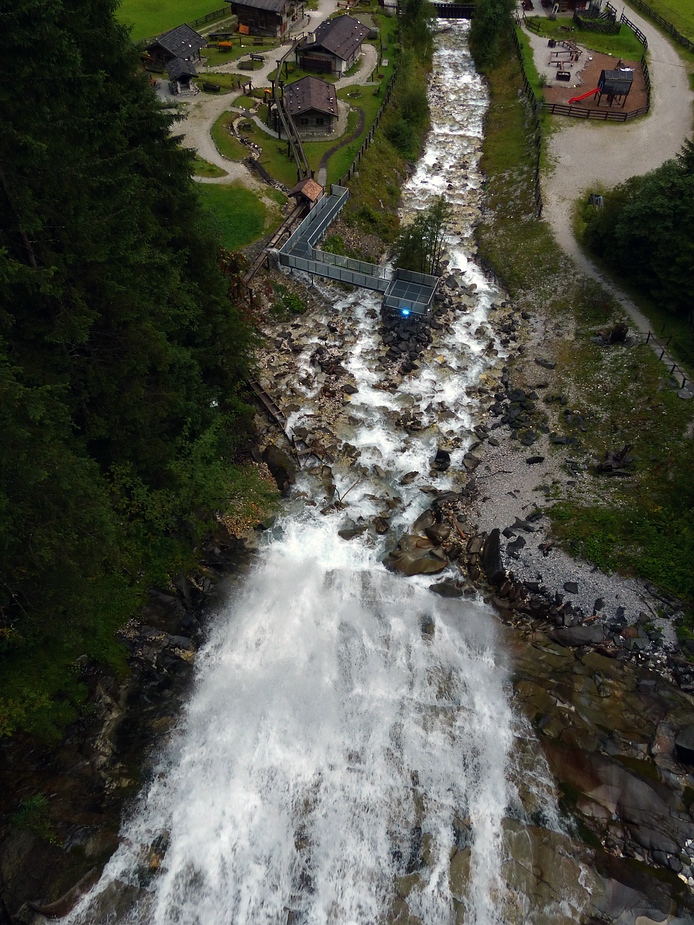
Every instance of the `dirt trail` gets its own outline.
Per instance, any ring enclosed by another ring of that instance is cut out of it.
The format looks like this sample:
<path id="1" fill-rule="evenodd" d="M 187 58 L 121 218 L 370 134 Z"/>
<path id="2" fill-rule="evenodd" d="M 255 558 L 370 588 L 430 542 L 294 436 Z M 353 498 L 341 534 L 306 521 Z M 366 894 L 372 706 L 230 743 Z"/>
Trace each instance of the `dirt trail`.
<path id="1" fill-rule="evenodd" d="M 543 179 L 544 216 L 551 226 L 558 243 L 575 261 L 582 271 L 601 282 L 618 297 L 638 328 L 644 332 L 649 330 L 649 322 L 625 294 L 609 279 L 605 277 L 579 247 L 571 228 L 571 212 L 574 202 L 585 190 L 593 188 L 596 183 L 612 186 L 632 176 L 648 172 L 676 155 L 691 133 L 694 96 L 689 86 L 687 70 L 674 46 L 648 22 L 627 6 L 627 16 L 647 35 L 649 46 L 649 66 L 652 84 L 651 111 L 647 117 L 624 123 L 599 123 L 556 117 L 557 129 L 549 140 L 549 155 L 555 169 Z"/>

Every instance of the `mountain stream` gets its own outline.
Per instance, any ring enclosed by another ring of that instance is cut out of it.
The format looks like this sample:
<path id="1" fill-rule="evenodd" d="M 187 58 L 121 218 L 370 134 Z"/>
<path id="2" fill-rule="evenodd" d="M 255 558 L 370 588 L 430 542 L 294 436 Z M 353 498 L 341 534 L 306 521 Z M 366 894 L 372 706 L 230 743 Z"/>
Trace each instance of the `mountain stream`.
<path id="1" fill-rule="evenodd" d="M 401 536 L 430 504 L 426 478 L 402 479 L 411 472 L 427 473 L 442 439 L 453 449 L 451 471 L 434 479 L 437 490 L 452 488 L 475 423 L 474 385 L 490 366 L 486 320 L 491 302 L 504 297 L 470 257 L 481 184 L 478 162 L 487 94 L 467 51 L 467 23 L 455 23 L 439 36 L 430 93 L 433 127 L 426 150 L 404 193 L 404 212 L 423 207 L 441 193 L 456 207 L 447 267 L 473 295 L 473 305 L 423 355 L 418 367 L 393 390 L 384 389 L 383 348 L 375 321 L 379 307 L 371 292 L 333 293 L 332 316 L 339 321 L 346 365 L 359 387 L 334 427 L 340 445 L 355 448 L 350 459 L 340 455 L 332 470 L 340 504 L 325 511 L 323 486 L 306 466 L 272 529 L 267 531 L 255 564 L 217 616 L 196 664 L 196 683 L 187 707 L 121 832 L 121 844 L 97 885 L 70 916 L 70 922 L 94 925 L 111 921 L 149 925 L 375 925 L 385 922 L 486 925 L 528 922 L 566 922 L 561 897 L 541 909 L 503 874 L 507 849 L 503 820 L 560 830 L 552 783 L 525 720 L 513 709 L 507 663 L 494 613 L 476 597 L 448 601 L 428 591 L 431 577 L 402 578 L 383 569 L 387 538 L 367 531 L 346 541 L 337 534 L 348 522 L 369 522 L 387 506 L 391 536 Z M 321 382 L 309 359 L 319 340 L 317 333 L 300 356 L 294 379 L 304 398 L 289 424 L 310 426 Z M 398 412 L 418 408 L 426 427 L 414 437 L 393 424 Z M 162 862 L 147 865 L 153 850 Z"/>

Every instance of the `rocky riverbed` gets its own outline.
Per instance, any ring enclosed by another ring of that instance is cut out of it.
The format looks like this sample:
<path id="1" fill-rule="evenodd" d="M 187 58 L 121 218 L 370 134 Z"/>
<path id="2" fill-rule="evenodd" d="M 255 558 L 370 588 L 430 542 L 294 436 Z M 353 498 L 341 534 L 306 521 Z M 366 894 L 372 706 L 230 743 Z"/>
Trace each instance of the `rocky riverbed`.
<path id="1" fill-rule="evenodd" d="M 563 917 L 555 910 L 545 921 L 575 922 L 588 908 L 593 922 L 689 922 L 694 914 L 694 855 L 692 803 L 693 666 L 671 628 L 680 616 L 677 604 L 642 582 L 601 572 L 568 556 L 555 544 L 542 509 L 546 486 L 552 485 L 554 497 L 591 478 L 570 434 L 581 425 L 563 399 L 551 339 L 540 317 L 518 312 L 503 297 L 491 306 L 483 351 L 491 366 L 469 397 L 476 410 L 468 432 L 453 433 L 445 426 L 453 411 L 442 401 L 433 408 L 404 396 L 403 408 L 392 416 L 406 443 L 436 426 L 441 439 L 427 471 L 411 471 L 402 482 L 416 482 L 430 503 L 406 530 L 391 528 L 400 500 L 384 492 L 376 517 L 348 522 L 339 532 L 345 541 L 386 535 L 390 549 L 383 564 L 404 577 L 432 576 L 431 591 L 450 599 L 483 596 L 498 610 L 515 663 L 514 688 L 559 788 L 567 821 L 565 832 L 515 830 L 512 819 L 507 820 L 507 877 L 518 889 L 559 899 L 566 883 L 582 884 Z M 287 411 L 298 410 L 312 423 L 297 432 L 310 445 L 326 491 L 326 516 L 337 508 L 349 510 L 349 500 L 334 496 L 333 470 L 347 467 L 358 481 L 364 467 L 338 435 L 358 385 L 345 366 L 353 340 L 348 326 L 335 315 L 323 329 L 315 316 L 272 330 L 277 353 L 270 353 L 263 378 L 270 393 L 285 395 Z M 431 362 L 452 331 L 451 322 L 470 312 L 475 294 L 451 277 L 444 285 L 432 324 L 412 330 L 397 320 L 371 315 L 381 334 L 383 388 L 397 394 L 413 370 Z M 297 357 L 309 351 L 314 372 L 296 384 Z M 454 473 L 454 485 L 442 490 L 436 480 Z M 268 426 L 264 438 L 276 446 L 277 434 Z M 529 803 L 528 783 L 519 779 L 519 789 Z"/>

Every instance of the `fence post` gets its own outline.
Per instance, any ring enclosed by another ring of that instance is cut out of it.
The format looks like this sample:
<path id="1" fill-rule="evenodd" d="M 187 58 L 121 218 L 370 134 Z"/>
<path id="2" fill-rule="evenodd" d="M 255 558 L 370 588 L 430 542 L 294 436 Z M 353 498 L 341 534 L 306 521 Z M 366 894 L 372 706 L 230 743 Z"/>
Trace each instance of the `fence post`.
<path id="1" fill-rule="evenodd" d="M 647 344 L 648 344 L 650 340 L 651 334 L 650 330 L 647 335 L 646 345 Z"/>

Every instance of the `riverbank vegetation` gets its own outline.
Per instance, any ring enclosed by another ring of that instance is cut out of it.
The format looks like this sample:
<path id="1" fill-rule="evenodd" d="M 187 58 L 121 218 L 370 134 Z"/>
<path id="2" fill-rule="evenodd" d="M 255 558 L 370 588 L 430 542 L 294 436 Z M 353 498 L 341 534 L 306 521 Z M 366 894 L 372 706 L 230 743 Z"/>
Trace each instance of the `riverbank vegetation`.
<path id="1" fill-rule="evenodd" d="M 607 451 L 630 445 L 635 464 L 631 474 L 622 480 L 595 476 L 588 492 L 567 498 L 547 498 L 556 536 L 573 552 L 606 569 L 639 575 L 685 601 L 691 615 L 694 604 L 694 582 L 690 565 L 694 552 L 694 536 L 689 517 L 694 503 L 694 456 L 692 452 L 693 406 L 678 397 L 663 366 L 647 345 L 609 351 L 590 340 L 598 329 L 624 316 L 619 305 L 604 289 L 577 275 L 572 264 L 561 254 L 546 223 L 535 219 L 532 186 L 535 153 L 527 138 L 525 104 L 517 92 L 522 82 L 520 68 L 510 42 L 504 47 L 502 35 L 497 66 L 486 68 L 492 94 L 484 145 L 483 167 L 486 177 L 487 218 L 478 229 L 480 253 L 506 285 L 516 304 L 533 316 L 542 315 L 547 345 L 562 370 L 566 401 L 583 425 L 569 431 L 576 442 L 575 452 L 587 459 L 603 459 Z"/>
<path id="2" fill-rule="evenodd" d="M 126 660 L 115 634 L 153 585 L 171 588 L 196 567 L 203 539 L 243 485 L 243 494 L 254 491 L 252 469 L 244 469 L 239 456 L 251 419 L 241 386 L 250 364 L 253 335 L 240 309 L 229 300 L 229 282 L 219 268 L 219 248 L 192 181 L 192 156 L 178 147 L 168 114 L 160 107 L 137 66 L 137 56 L 125 28 L 116 24 L 110 0 L 85 5 L 75 0 L 50 5 L 24 0 L 5 19 L 5 39 L 18 53 L 13 56 L 17 83 L 0 90 L 5 121 L 0 143 L 0 283 L 3 295 L 0 322 L 1 443 L 0 544 L 2 583 L 0 589 L 0 734 L 23 728 L 50 736 L 75 715 L 86 693 L 84 673 L 97 663 L 121 673 Z M 31 35 L 32 55 L 21 53 Z"/>
<path id="3" fill-rule="evenodd" d="M 582 241 L 593 253 L 631 285 L 645 292 L 659 313 L 676 331 L 671 349 L 676 350 L 682 362 L 694 368 L 694 315 L 691 302 L 691 293 L 694 279 L 694 144 L 689 140 L 679 156 L 646 175 L 633 177 L 613 189 L 604 191 L 601 208 L 591 205 L 587 196 L 581 211 L 581 225 Z"/>

